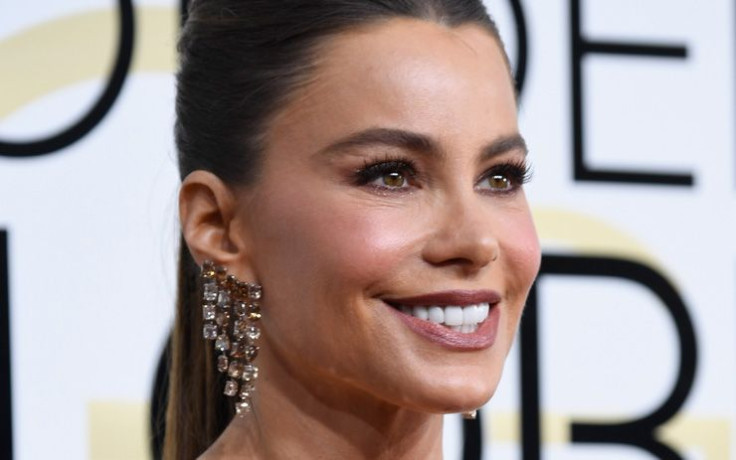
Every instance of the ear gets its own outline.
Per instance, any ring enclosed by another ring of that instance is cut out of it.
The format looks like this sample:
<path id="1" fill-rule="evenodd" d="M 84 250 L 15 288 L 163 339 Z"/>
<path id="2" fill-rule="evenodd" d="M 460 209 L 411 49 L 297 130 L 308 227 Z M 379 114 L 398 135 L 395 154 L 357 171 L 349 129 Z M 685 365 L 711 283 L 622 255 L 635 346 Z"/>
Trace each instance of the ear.
<path id="1" fill-rule="evenodd" d="M 237 201 L 232 189 L 216 176 L 208 171 L 197 170 L 189 174 L 182 183 L 179 195 L 179 210 L 181 227 L 184 239 L 195 261 L 200 265 L 206 260 L 210 260 L 218 264 L 226 266 L 229 272 L 244 280 L 253 278 L 247 255 L 248 246 L 245 240 L 244 230 L 237 222 Z"/>

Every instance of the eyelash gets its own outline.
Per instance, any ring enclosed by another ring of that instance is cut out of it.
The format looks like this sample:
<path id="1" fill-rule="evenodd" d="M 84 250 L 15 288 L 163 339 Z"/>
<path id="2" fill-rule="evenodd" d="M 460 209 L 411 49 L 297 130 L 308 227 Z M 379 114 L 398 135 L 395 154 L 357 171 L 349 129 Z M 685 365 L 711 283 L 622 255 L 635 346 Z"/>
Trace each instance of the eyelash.
<path id="1" fill-rule="evenodd" d="M 508 178 L 511 183 L 511 187 L 507 190 L 501 190 L 490 193 L 512 193 L 530 181 L 532 177 L 532 173 L 530 165 L 524 160 L 515 160 L 497 164 L 488 169 L 482 176 L 478 183 L 496 176 L 502 176 Z"/>
<path id="2" fill-rule="evenodd" d="M 414 162 L 408 159 L 400 158 L 387 157 L 381 160 L 372 162 L 368 161 L 359 169 L 355 171 L 355 184 L 361 186 L 365 186 L 387 174 L 399 172 L 411 183 L 416 181 L 418 176 L 417 168 Z M 391 190 L 398 190 L 398 189 L 387 187 L 376 186 L 376 188 Z"/>
<path id="3" fill-rule="evenodd" d="M 354 173 L 354 183 L 359 186 L 366 186 L 385 175 L 392 173 L 400 173 L 409 183 L 416 182 L 420 176 L 415 163 L 411 160 L 403 158 L 386 157 L 384 159 L 372 162 L 368 161 Z M 495 176 L 501 176 L 507 178 L 511 183 L 511 187 L 507 190 L 499 190 L 489 192 L 495 194 L 509 194 L 514 192 L 523 185 L 529 182 L 532 176 L 531 169 L 528 163 L 522 159 L 496 164 L 483 173 L 476 185 Z M 392 187 L 373 185 L 376 189 L 394 191 L 404 191 L 405 187 Z"/>

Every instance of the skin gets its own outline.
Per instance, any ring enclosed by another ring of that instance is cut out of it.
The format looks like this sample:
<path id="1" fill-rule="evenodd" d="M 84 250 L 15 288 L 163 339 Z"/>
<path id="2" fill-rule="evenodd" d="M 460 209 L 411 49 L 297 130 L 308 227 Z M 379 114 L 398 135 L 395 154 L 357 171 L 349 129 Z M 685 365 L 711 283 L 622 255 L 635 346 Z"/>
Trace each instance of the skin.
<path id="1" fill-rule="evenodd" d="M 481 154 L 487 146 L 518 135 L 516 104 L 508 70 L 495 38 L 477 26 L 450 28 L 424 21 L 396 19 L 331 38 L 322 51 L 316 77 L 289 102 L 270 124 L 262 173 L 256 184 L 246 187 L 228 187 L 210 173 L 197 170 L 183 181 L 180 208 L 185 239 L 198 263 L 209 258 L 225 266 L 241 280 L 261 282 L 264 289 L 260 369 L 254 412 L 246 418 L 236 418 L 202 458 L 298 458 L 308 451 L 311 458 L 441 458 L 442 413 L 469 411 L 483 405 L 494 393 L 529 290 L 539 267 L 540 249 L 524 193 L 515 183 L 486 180 L 485 173 L 499 164 L 523 161 L 526 153 L 518 141 L 486 158 Z M 382 300 L 456 289 L 494 289 L 502 296 L 498 336 L 490 349 L 451 350 L 411 331 Z M 374 144 L 327 149 L 348 136 L 374 127 L 419 133 L 431 141 L 433 149 Z M 378 177 L 366 184 L 356 183 L 355 171 L 386 158 L 411 160 L 419 173 Z"/>

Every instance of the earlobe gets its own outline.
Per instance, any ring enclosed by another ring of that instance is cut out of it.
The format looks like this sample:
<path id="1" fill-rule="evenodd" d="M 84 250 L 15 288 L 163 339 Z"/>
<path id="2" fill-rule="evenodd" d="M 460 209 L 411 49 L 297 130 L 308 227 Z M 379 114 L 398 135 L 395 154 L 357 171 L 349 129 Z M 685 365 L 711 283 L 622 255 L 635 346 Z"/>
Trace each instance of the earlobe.
<path id="1" fill-rule="evenodd" d="M 200 169 L 191 173 L 183 180 L 179 195 L 179 210 L 181 227 L 184 238 L 195 261 L 200 265 L 207 259 L 232 268 L 242 267 L 245 249 L 242 239 L 233 229 L 233 224 L 236 214 L 236 201 L 232 190 L 220 179 L 212 173 Z"/>

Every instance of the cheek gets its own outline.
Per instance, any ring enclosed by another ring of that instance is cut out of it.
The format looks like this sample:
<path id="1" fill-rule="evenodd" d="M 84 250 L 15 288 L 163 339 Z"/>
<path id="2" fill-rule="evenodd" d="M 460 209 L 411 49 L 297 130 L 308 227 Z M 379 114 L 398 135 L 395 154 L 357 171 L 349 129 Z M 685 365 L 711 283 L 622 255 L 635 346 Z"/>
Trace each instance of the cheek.
<path id="1" fill-rule="evenodd" d="M 514 217 L 513 222 L 505 222 L 504 233 L 499 239 L 502 254 L 502 262 L 501 266 L 508 303 L 508 316 L 503 327 L 507 344 L 506 353 L 508 353 L 519 326 L 523 310 L 526 304 L 528 294 L 532 284 L 539 270 L 541 254 L 538 237 L 531 217 L 528 213 Z"/>
<path id="2" fill-rule="evenodd" d="M 504 258 L 507 285 L 509 292 L 523 304 L 540 267 L 541 253 L 538 237 L 530 214 L 528 211 L 515 216 L 514 221 L 506 224 L 503 238 L 500 242 Z"/>
<path id="3" fill-rule="evenodd" d="M 266 341 L 283 356 L 290 356 L 303 364 L 310 363 L 313 369 L 322 369 L 326 363 L 336 367 L 328 372 L 336 372 L 337 363 L 361 363 L 360 368 L 365 366 L 365 347 L 373 342 L 359 338 L 380 336 L 380 325 L 367 320 L 371 314 L 364 304 L 366 298 L 374 296 L 394 278 L 403 261 L 415 246 L 413 237 L 419 229 L 404 222 L 395 222 L 402 215 L 397 208 L 365 205 L 333 191 L 331 195 L 327 193 L 318 193 L 273 197 L 260 206 L 257 238 L 257 251 L 254 255 L 257 273 L 264 287 L 264 329 Z M 333 340 L 321 340 L 314 337 L 331 337 Z M 299 350 L 298 356 L 293 355 L 293 350 Z M 343 368 L 339 373 L 350 373 Z"/>
<path id="4" fill-rule="evenodd" d="M 333 191 L 332 193 L 302 194 L 289 194 L 281 197 L 273 195 L 260 212 L 262 217 L 258 258 L 271 268 L 269 275 L 289 278 L 289 283 L 299 284 L 300 289 L 316 288 L 326 295 L 325 288 L 343 289 L 349 285 L 355 292 L 356 284 L 367 291 L 373 283 L 386 278 L 414 248 L 422 226 L 420 219 L 406 219 L 397 207 L 361 203 Z"/>

